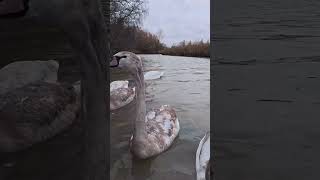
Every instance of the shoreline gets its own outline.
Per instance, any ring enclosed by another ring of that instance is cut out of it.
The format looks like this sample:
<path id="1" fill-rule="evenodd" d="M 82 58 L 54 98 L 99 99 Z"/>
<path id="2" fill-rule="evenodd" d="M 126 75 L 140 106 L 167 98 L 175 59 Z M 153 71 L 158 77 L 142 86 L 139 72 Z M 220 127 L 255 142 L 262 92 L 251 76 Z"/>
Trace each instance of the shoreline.
<path id="1" fill-rule="evenodd" d="M 197 58 L 210 59 L 210 55 L 209 57 L 203 56 L 199 57 L 201 56 L 188 56 L 174 55 L 167 54 L 155 53 L 137 53 L 137 55 L 162 55 L 167 56 L 180 57 L 184 57 Z"/>

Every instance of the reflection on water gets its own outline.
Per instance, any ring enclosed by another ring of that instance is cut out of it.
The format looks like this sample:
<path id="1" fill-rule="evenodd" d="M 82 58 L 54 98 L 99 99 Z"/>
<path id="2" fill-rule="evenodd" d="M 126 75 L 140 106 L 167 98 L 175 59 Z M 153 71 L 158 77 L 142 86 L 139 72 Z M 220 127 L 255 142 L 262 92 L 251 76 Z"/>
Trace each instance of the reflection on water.
<path id="1" fill-rule="evenodd" d="M 178 117 L 180 121 L 181 129 L 179 134 L 172 146 L 167 151 L 156 157 L 146 160 L 141 160 L 133 159 L 129 151 L 129 139 L 132 133 L 135 108 L 135 101 L 124 107 L 111 113 L 111 164 L 111 179 L 116 180 L 157 180 L 172 179 L 195 180 L 195 158 L 196 150 L 202 136 L 209 130 L 210 121 L 210 97 L 209 88 L 210 84 L 209 77 L 209 59 L 200 58 L 180 57 L 157 55 L 141 55 L 144 65 L 144 71 L 156 70 L 165 71 L 164 76 L 159 80 L 146 81 L 146 100 L 148 109 L 166 104 L 168 104 L 175 108 Z M 129 78 L 124 72 L 111 71 L 111 79 L 114 80 Z"/>

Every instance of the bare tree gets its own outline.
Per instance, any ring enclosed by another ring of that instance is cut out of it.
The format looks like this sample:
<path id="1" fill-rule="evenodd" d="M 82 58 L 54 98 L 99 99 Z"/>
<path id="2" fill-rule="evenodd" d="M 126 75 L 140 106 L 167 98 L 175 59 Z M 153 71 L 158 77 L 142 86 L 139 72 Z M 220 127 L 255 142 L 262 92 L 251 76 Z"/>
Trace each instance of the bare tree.
<path id="1" fill-rule="evenodd" d="M 110 0 L 110 12 L 111 10 L 110 21 L 111 25 L 110 26 L 111 30 L 110 35 L 111 33 L 111 44 L 112 52 L 114 53 L 121 50 L 127 50 L 134 46 L 134 36 L 133 28 L 141 24 L 144 16 L 147 12 L 146 3 L 148 2 L 145 0 Z"/>
<path id="2" fill-rule="evenodd" d="M 162 29 L 159 29 L 156 34 L 156 35 L 160 41 L 162 41 L 164 37 L 164 33 Z"/>
<path id="3" fill-rule="evenodd" d="M 137 25 L 141 23 L 143 16 L 147 13 L 146 4 L 146 0 L 111 0 L 110 8 L 111 12 L 111 24 L 116 24 L 129 25 L 127 26 L 133 25 Z"/>

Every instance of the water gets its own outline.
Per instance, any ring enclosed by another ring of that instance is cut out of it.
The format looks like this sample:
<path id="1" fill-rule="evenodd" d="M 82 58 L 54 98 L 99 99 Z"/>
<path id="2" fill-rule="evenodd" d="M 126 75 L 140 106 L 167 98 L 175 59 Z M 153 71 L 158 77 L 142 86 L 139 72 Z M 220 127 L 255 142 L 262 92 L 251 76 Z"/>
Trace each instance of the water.
<path id="1" fill-rule="evenodd" d="M 133 129 L 133 116 L 135 109 L 135 102 L 131 103 L 127 106 L 115 111 L 111 115 L 111 142 L 112 146 L 111 151 L 111 179 L 118 180 L 155 180 L 159 179 L 191 180 L 195 180 L 195 156 L 198 145 L 205 132 L 210 129 L 210 93 L 209 89 L 210 85 L 210 79 L 209 75 L 210 69 L 209 65 L 210 63 L 209 59 L 202 58 L 180 57 L 157 55 L 141 55 L 144 65 L 144 71 L 155 70 L 164 71 L 164 75 L 161 79 L 148 81 L 146 83 L 147 109 L 154 107 L 159 107 L 160 105 L 169 104 L 174 108 L 180 121 L 181 129 L 179 135 L 169 150 L 156 157 L 146 160 L 141 160 L 133 159 L 129 151 L 128 143 Z M 111 80 L 127 78 L 127 75 L 122 72 L 112 71 Z"/>
<path id="2" fill-rule="evenodd" d="M 319 56 L 318 51 L 318 46 L 320 38 L 320 13 L 318 10 L 320 6 L 320 2 L 316 0 L 286 0 L 282 1 L 270 0 L 264 0 L 260 1 L 250 0 L 241 1 L 233 0 L 227 0 L 223 1 L 216 1 L 214 4 L 214 13 L 212 34 L 212 38 L 214 46 L 214 55 L 217 60 L 222 61 L 233 61 L 237 62 L 242 61 L 254 60 L 258 63 L 283 62 L 295 62 L 297 59 L 306 61 L 306 59 L 312 60 Z"/>
<path id="3" fill-rule="evenodd" d="M 221 180 L 246 179 L 272 180 L 281 179 L 319 179 L 320 174 L 317 168 L 320 164 L 320 145 L 319 141 L 320 135 L 319 111 L 320 87 L 320 55 L 319 51 L 320 37 L 320 2 L 316 0 L 285 0 L 281 1 L 271 0 L 245 0 L 241 1 L 235 0 L 225 0 L 221 1 L 214 1 L 214 12 L 212 34 L 213 54 L 214 92 L 212 105 L 214 109 L 213 117 L 214 121 L 215 163 L 215 178 Z"/>

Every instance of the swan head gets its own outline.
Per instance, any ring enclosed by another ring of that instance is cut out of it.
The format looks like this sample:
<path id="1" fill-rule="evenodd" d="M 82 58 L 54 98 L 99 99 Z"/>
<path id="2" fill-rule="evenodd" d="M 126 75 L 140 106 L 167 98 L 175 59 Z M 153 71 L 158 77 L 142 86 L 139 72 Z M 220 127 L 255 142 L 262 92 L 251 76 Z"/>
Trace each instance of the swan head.
<path id="1" fill-rule="evenodd" d="M 113 54 L 113 58 L 110 62 L 110 67 L 122 69 L 128 71 L 130 74 L 135 75 L 140 72 L 142 71 L 142 62 L 140 58 L 135 54 L 131 52 L 126 51 L 123 51 L 119 52 L 114 55 Z"/>

